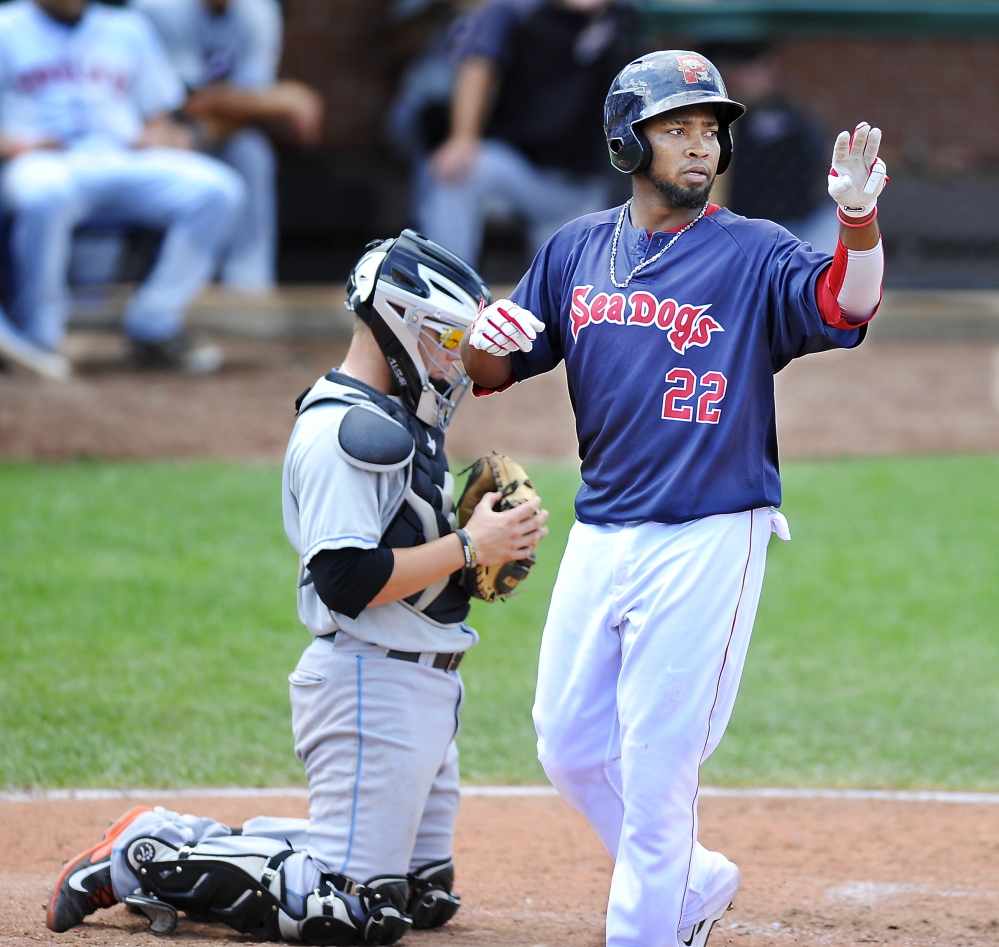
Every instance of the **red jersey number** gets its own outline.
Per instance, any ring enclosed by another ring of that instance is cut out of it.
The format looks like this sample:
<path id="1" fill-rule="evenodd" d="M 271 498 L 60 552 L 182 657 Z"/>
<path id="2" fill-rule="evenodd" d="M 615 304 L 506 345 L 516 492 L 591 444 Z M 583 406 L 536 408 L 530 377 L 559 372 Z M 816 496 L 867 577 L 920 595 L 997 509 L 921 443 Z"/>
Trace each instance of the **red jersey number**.
<path id="1" fill-rule="evenodd" d="M 699 423 L 718 424 L 721 414 L 720 404 L 725 396 L 727 388 L 727 378 L 720 372 L 710 371 L 703 374 L 699 379 L 691 370 L 683 368 L 674 368 L 665 377 L 665 381 L 673 386 L 665 392 L 663 399 L 662 418 L 666 420 L 691 421 L 695 420 Z M 699 387 L 701 391 L 696 401 L 696 419 L 694 405 L 682 403 L 689 401 L 697 394 Z"/>
<path id="2" fill-rule="evenodd" d="M 691 370 L 680 368 L 671 370 L 665 377 L 665 381 L 674 385 L 664 394 L 662 415 L 663 419 L 672 420 L 689 421 L 693 420 L 693 408 L 689 405 L 678 405 L 678 403 L 689 399 L 695 394 L 696 377 Z"/>
<path id="3" fill-rule="evenodd" d="M 711 371 L 701 376 L 700 383 L 706 390 L 697 398 L 697 421 L 703 423 L 717 424 L 720 419 L 721 410 L 716 406 L 724 399 L 727 386 L 727 378 L 719 372 Z"/>

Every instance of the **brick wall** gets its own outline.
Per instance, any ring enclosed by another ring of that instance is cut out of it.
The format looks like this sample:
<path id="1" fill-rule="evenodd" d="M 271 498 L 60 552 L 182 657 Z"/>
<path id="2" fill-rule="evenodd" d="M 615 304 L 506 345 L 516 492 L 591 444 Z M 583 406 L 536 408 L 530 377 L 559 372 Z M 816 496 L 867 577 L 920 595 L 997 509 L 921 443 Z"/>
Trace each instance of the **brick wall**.
<path id="1" fill-rule="evenodd" d="M 811 107 L 822 125 L 834 132 L 851 126 L 864 118 L 881 127 L 885 134 L 884 155 L 898 169 L 938 174 L 999 171 L 999 122 L 995 122 L 996 94 L 999 89 L 999 39 L 991 37 L 978 40 L 936 39 L 804 40 L 782 46 L 779 59 L 792 96 Z"/>
<path id="2" fill-rule="evenodd" d="M 332 151 L 366 150 L 378 145 L 382 118 L 391 90 L 382 24 L 387 3 L 383 0 L 285 0 L 285 51 L 281 71 L 283 76 L 302 80 L 312 85 L 325 96 L 327 104 L 325 147 Z"/>

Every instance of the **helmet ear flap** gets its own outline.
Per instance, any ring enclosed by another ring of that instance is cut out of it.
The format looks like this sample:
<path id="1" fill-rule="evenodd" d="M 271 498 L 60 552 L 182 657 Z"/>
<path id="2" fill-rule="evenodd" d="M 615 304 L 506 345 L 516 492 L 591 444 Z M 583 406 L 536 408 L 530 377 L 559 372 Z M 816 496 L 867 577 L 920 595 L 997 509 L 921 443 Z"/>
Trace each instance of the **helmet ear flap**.
<path id="1" fill-rule="evenodd" d="M 651 164 L 653 152 L 651 144 L 641 128 L 640 123 L 633 127 L 633 133 L 640 149 L 640 155 L 637 162 L 634 167 L 629 173 L 634 174 L 646 171 Z"/>
<path id="2" fill-rule="evenodd" d="M 720 148 L 720 154 L 716 172 L 717 175 L 723 174 L 730 164 L 734 148 L 734 141 L 731 129 L 731 126 L 724 126 L 720 131 L 718 137 Z"/>

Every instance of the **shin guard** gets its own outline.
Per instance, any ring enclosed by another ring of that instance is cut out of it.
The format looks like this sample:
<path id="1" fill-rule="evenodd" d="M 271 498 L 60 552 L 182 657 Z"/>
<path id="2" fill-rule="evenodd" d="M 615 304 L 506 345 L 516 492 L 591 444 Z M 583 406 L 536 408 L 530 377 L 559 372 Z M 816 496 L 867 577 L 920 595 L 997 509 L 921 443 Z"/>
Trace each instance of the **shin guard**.
<path id="1" fill-rule="evenodd" d="M 284 914 L 280 920 L 281 935 L 288 939 L 299 939 L 308 944 L 347 947 L 358 945 L 386 945 L 394 943 L 410 929 L 411 921 L 405 909 L 408 893 L 406 879 L 400 876 L 376 876 L 361 884 L 339 874 L 323 875 L 320 885 L 307 899 L 305 919 L 293 921 Z"/>
<path id="2" fill-rule="evenodd" d="M 419 929 L 428 929 L 442 926 L 454 916 L 461 904 L 461 898 L 453 892 L 454 876 L 454 867 L 452 859 L 448 859 L 427 864 L 408 875 L 409 889 L 409 898 L 407 908 L 412 918 L 413 927 Z"/>
<path id="3" fill-rule="evenodd" d="M 129 844 L 125 853 L 129 866 L 140 880 L 141 892 L 201 920 L 223 923 L 239 932 L 266 939 L 275 939 L 279 933 L 279 916 L 284 905 L 284 881 L 281 864 L 293 852 L 276 841 L 261 839 L 257 851 L 235 851 L 222 840 L 210 840 L 193 847 L 177 848 L 155 837 L 139 837 Z"/>

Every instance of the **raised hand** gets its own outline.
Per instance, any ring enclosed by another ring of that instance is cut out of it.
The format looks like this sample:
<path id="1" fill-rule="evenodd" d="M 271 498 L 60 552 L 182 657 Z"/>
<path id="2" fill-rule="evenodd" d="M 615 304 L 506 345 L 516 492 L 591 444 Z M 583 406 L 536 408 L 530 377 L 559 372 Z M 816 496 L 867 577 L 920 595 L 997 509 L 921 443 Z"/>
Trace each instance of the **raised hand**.
<path id="1" fill-rule="evenodd" d="M 877 156 L 882 136 L 881 130 L 864 122 L 857 125 L 852 135 L 847 131 L 841 132 L 835 142 L 828 180 L 828 193 L 840 206 L 841 214 L 851 218 L 861 218 L 869 215 L 876 205 L 878 197 L 888 181 L 885 162 Z"/>

